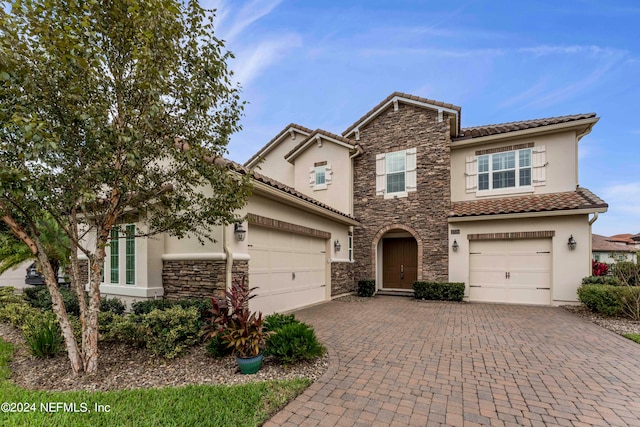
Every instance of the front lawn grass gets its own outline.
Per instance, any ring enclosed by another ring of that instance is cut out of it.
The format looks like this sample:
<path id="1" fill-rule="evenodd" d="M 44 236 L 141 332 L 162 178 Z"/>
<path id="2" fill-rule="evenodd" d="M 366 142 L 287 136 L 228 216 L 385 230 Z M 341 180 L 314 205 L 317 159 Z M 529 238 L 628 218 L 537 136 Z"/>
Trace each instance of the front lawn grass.
<path id="1" fill-rule="evenodd" d="M 98 392 L 79 391 L 65 392 L 31 391 L 17 386 L 7 379 L 10 374 L 8 366 L 14 347 L 0 338 L 0 402 L 14 402 L 17 406 L 13 409 L 21 409 L 26 403 L 30 412 L 6 412 L 4 406 L 0 418 L 2 426 L 112 426 L 116 425 L 155 426 L 259 426 L 309 385 L 310 381 L 306 379 L 262 382 L 235 386 L 198 385 L 176 388 L 145 389 Z"/>
<path id="2" fill-rule="evenodd" d="M 640 344 L 640 334 L 636 334 L 630 333 L 629 334 L 625 334 L 623 335 L 624 337 L 636 342 Z"/>

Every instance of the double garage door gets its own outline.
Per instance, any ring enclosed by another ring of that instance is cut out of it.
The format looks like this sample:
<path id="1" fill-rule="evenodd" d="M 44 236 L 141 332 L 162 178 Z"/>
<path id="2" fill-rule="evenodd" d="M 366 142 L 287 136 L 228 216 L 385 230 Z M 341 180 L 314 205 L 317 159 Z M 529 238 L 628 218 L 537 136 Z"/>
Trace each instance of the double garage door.
<path id="1" fill-rule="evenodd" d="M 470 257 L 469 300 L 481 302 L 502 302 L 507 303 L 549 305 L 551 301 L 551 239 L 523 239 L 521 240 L 482 240 L 470 242 Z"/>
<path id="2" fill-rule="evenodd" d="M 255 292 L 257 296 L 249 302 L 253 310 L 262 311 L 264 315 L 276 312 L 282 312 L 321 302 L 326 300 L 326 240 L 320 238 L 252 225 L 249 230 L 248 236 L 249 252 L 249 283 L 251 287 L 259 287 Z"/>

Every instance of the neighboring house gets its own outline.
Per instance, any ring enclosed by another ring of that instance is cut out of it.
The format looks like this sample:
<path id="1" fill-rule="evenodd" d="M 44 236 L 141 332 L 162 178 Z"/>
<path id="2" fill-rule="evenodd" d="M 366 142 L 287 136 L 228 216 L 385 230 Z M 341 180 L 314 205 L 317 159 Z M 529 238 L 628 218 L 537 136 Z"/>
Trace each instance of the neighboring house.
<path id="1" fill-rule="evenodd" d="M 632 234 L 625 234 L 608 237 L 596 234 L 592 234 L 592 259 L 596 261 L 610 264 L 620 261 L 636 261 L 636 252 L 640 250 L 640 241 L 634 240 Z"/>
<path id="2" fill-rule="evenodd" d="M 107 262 L 103 292 L 132 298 L 204 296 L 229 285 L 231 276 L 247 272 L 251 286 L 260 287 L 253 306 L 266 312 L 290 310 L 356 291 L 358 279 L 375 279 L 378 291 L 409 292 L 414 281 L 457 281 L 466 283 L 465 299 L 477 301 L 549 305 L 577 301 L 576 290 L 582 278 L 590 274 L 591 246 L 591 223 L 609 206 L 588 190 L 578 186 L 578 142 L 599 119 L 593 113 L 466 128 L 461 128 L 461 107 L 401 93 L 392 93 L 340 135 L 290 124 L 245 163 L 245 167 L 257 170 L 254 194 L 240 214 L 247 216 L 245 241 L 236 241 L 232 227 L 218 228 L 216 243 L 203 246 L 192 240 L 177 240 L 167 236 L 115 245 Z"/>

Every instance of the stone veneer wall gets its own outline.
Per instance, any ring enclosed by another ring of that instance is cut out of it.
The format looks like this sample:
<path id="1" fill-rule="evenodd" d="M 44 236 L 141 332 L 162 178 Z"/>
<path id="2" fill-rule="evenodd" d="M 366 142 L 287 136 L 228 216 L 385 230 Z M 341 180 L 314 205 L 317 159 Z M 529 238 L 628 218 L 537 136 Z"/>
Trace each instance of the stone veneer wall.
<path id="1" fill-rule="evenodd" d="M 165 299 L 197 298 L 204 298 L 214 296 L 212 295 L 220 296 L 225 288 L 225 281 L 226 261 L 222 260 L 173 260 L 169 261 L 165 260 L 163 263 L 162 279 L 164 291 Z M 248 261 L 234 261 L 232 269 L 232 280 L 240 280 L 243 275 L 247 275 L 248 281 Z"/>
<path id="2" fill-rule="evenodd" d="M 422 246 L 422 260 L 418 260 L 422 280 L 448 280 L 448 227 L 447 220 L 450 209 L 450 141 L 448 120 L 438 123 L 436 111 L 401 103 L 397 112 L 390 106 L 360 130 L 360 144 L 365 152 L 354 160 L 354 215 L 362 225 L 354 229 L 355 280 L 375 278 L 375 265 L 373 244 L 379 231 L 391 224 L 403 224 L 416 231 L 419 242 Z M 408 193 L 408 198 L 386 199 L 375 194 L 376 178 L 376 154 L 402 150 L 417 147 L 417 191 Z"/>
<path id="3" fill-rule="evenodd" d="M 352 292 L 357 292 L 357 285 L 354 279 L 354 264 L 349 262 L 331 262 L 331 296 L 334 296 Z"/>
<path id="4" fill-rule="evenodd" d="M 79 260 L 78 264 L 79 270 L 79 275 L 80 283 L 83 284 L 87 284 L 89 281 L 89 261 L 87 260 Z"/>

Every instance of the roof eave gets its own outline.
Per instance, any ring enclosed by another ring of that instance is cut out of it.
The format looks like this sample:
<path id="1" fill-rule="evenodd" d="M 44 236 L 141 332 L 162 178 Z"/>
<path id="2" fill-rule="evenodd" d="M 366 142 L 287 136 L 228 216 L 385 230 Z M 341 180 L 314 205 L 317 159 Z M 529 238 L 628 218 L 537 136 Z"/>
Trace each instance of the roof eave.
<path id="1" fill-rule="evenodd" d="M 313 133 L 307 136 L 307 141 L 302 145 L 296 149 L 291 152 L 286 154 L 285 158 L 288 162 L 293 164 L 296 158 L 304 152 L 308 147 L 319 139 L 326 140 L 351 150 L 355 149 L 355 145 L 351 144 L 348 144 L 344 142 L 320 133 Z"/>
<path id="2" fill-rule="evenodd" d="M 261 149 L 253 156 L 248 161 L 243 164 L 243 166 L 250 168 L 254 167 L 263 160 L 266 155 L 280 144 L 286 137 L 291 135 L 293 131 L 294 132 L 303 135 L 305 138 L 311 134 L 295 126 L 289 125 L 284 129 L 280 132 L 278 137 L 266 145 Z"/>
<path id="3" fill-rule="evenodd" d="M 259 181 L 255 180 L 253 182 L 253 192 L 264 197 L 284 203 L 324 217 L 346 225 L 355 226 L 360 226 L 359 222 L 343 214 L 331 211 L 306 200 L 300 198 Z"/>
<path id="4" fill-rule="evenodd" d="M 533 128 L 478 137 L 471 137 L 454 140 L 451 144 L 451 148 L 454 149 L 483 144 L 491 142 L 498 142 L 507 139 L 514 139 L 527 137 L 535 135 L 542 135 L 575 129 L 577 131 L 578 140 L 590 132 L 594 125 L 599 121 L 599 117 L 584 119 L 544 126 L 535 127 Z"/>
<path id="5" fill-rule="evenodd" d="M 503 214 L 488 214 L 448 217 L 448 223 L 478 221 L 502 219 L 509 219 L 532 218 L 556 216 L 564 216 L 590 214 L 597 212 L 598 213 L 605 213 L 608 209 L 608 205 L 584 208 L 530 212 L 511 213 Z"/>

